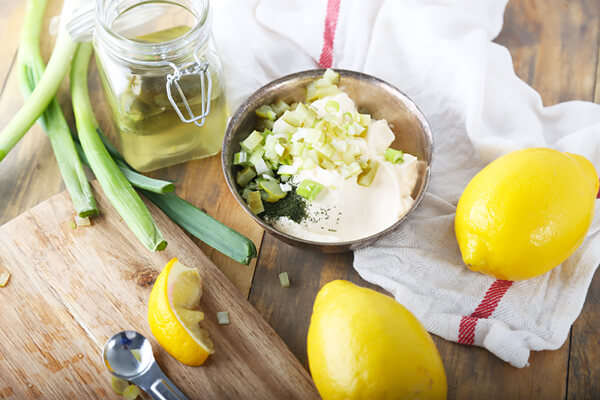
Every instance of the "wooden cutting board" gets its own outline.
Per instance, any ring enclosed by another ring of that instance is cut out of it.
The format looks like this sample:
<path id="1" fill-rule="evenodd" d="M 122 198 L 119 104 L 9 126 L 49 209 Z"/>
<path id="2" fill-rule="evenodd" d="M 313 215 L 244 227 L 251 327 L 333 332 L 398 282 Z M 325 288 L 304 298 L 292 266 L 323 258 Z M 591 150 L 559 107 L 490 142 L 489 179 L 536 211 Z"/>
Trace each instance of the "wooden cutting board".
<path id="1" fill-rule="evenodd" d="M 145 249 L 132 234 L 94 182 L 94 190 L 102 215 L 93 219 L 93 226 L 72 228 L 73 212 L 68 193 L 61 193 L 40 204 L 0 228 L 0 270 L 8 270 L 12 275 L 8 285 L 0 290 L 0 399 L 57 399 L 120 398 L 111 390 L 110 377 L 101 360 L 100 351 L 107 339 L 119 330 L 135 329 L 150 339 L 159 365 L 183 392 L 193 399 L 307 399 L 319 398 L 310 377 L 277 334 L 185 233 L 151 203 L 149 208 L 169 244 L 165 252 L 153 253 Z M 217 350 L 202 367 L 188 367 L 177 362 L 160 347 L 152 336 L 146 318 L 147 302 L 153 282 L 162 268 L 173 257 L 178 257 L 185 265 L 199 267 L 204 284 L 201 306 L 207 317 L 201 324 L 208 329 Z M 217 325 L 216 311 L 229 311 L 231 325 Z"/>

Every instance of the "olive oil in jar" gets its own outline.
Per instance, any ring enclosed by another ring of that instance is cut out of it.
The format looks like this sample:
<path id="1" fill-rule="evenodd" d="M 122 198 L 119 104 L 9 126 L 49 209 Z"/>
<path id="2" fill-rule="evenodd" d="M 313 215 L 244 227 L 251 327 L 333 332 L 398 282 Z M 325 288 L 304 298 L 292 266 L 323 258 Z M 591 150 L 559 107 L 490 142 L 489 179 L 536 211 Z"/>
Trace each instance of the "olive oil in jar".
<path id="1" fill-rule="evenodd" d="M 118 40 L 132 52 L 113 52 L 111 46 L 115 36 L 108 36 L 107 42 L 95 41 L 98 64 L 103 84 L 118 132 L 122 152 L 126 161 L 137 170 L 145 172 L 190 160 L 214 155 L 220 152 L 228 114 L 224 90 L 221 64 L 208 31 L 201 32 L 187 25 L 180 25 L 156 30 L 148 29 L 141 35 L 119 35 Z M 189 121 L 192 116 L 207 115 L 197 124 Z M 158 1 L 157 4 L 174 6 L 175 2 Z M 197 44 L 190 41 L 197 36 Z M 177 76 L 175 83 L 172 76 Z"/>

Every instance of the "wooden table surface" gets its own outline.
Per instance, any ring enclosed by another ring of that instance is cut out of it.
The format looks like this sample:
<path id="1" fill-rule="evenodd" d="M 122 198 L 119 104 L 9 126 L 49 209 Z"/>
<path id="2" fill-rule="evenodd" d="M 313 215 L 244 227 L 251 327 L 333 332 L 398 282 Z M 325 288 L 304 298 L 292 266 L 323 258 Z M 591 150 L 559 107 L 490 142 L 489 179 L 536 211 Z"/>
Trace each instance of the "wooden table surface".
<path id="1" fill-rule="evenodd" d="M 175 180 L 178 194 L 253 240 L 260 249 L 258 260 L 247 267 L 237 264 L 200 243 L 202 248 L 275 329 L 305 366 L 307 365 L 305 341 L 313 300 L 319 288 L 327 282 L 339 278 L 372 287 L 358 276 L 352 267 L 352 254 L 328 255 L 291 247 L 266 234 L 242 211 L 228 191 L 221 173 L 219 156 L 157 171 L 153 176 Z M 506 11 L 504 29 L 496 41 L 510 49 L 517 74 L 540 92 L 545 105 L 575 99 L 600 102 L 600 71 L 599 67 L 600 27 L 600 0 L 511 0 Z M 587 399 L 600 398 L 600 339 L 597 322 L 600 318 L 600 277 L 593 281 L 583 310 L 564 345 L 557 351 L 532 352 L 529 368 L 517 369 L 501 361 L 483 349 L 461 345 L 434 338 L 444 362 L 448 379 L 449 399 L 517 399 Z M 64 186 L 48 141 L 41 129 L 36 125 L 0 165 L 0 224 L 8 221 L 31 207 L 63 190 Z M 0 5 L 0 89 L 0 127 L 4 126 L 21 104 L 13 65 L 26 0 L 9 1 L 1 0 Z M 91 92 L 96 104 L 103 104 L 97 73 L 91 71 Z M 278 272 L 287 271 L 293 286 L 284 290 L 279 285 Z M 107 109 L 103 106 L 97 109 L 100 124 L 108 127 Z M 48 14 L 57 15 L 61 1 L 50 0 Z M 69 106 L 65 104 L 65 113 L 70 114 Z"/>

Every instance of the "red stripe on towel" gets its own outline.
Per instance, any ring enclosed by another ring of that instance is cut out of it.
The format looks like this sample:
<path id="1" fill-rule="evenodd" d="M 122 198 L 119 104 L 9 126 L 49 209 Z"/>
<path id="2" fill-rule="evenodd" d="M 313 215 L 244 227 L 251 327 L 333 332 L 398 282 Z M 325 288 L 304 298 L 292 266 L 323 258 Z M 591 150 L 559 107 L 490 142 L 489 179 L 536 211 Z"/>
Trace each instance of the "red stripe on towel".
<path id="1" fill-rule="evenodd" d="M 340 4 L 341 0 L 328 0 L 327 5 L 327 9 L 323 39 L 323 45 L 320 57 L 319 64 L 322 68 L 331 68 L 333 61 L 333 47 L 337 22 L 338 21 Z"/>
<path id="2" fill-rule="evenodd" d="M 475 329 L 479 319 L 486 319 L 490 317 L 506 292 L 511 286 L 513 282 L 505 280 L 496 280 L 489 288 L 480 304 L 470 316 L 463 316 L 460 323 L 459 328 L 458 342 L 464 344 L 472 345 L 474 343 Z"/>

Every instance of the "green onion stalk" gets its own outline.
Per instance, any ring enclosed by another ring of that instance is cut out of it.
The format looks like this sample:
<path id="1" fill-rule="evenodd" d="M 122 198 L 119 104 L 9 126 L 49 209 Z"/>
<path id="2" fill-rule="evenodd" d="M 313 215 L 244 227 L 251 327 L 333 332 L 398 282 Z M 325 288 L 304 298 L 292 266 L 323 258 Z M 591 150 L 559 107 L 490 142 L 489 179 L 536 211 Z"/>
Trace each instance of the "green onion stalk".
<path id="1" fill-rule="evenodd" d="M 117 211 L 137 237 L 145 246 L 152 250 L 163 250 L 167 244 L 155 223 L 149 211 L 130 183 L 123 174 L 105 147 L 97 132 L 98 125 L 91 104 L 88 89 L 87 72 L 92 50 L 92 43 L 84 43 L 79 46 L 72 64 L 70 77 L 71 85 L 71 93 L 73 108 L 79 140 L 88 162 L 106 195 Z"/>
<path id="2" fill-rule="evenodd" d="M 69 68 L 69 63 L 78 45 L 72 39 L 62 23 L 51 57 L 45 70 L 37 66 L 32 68 L 33 74 L 25 74 L 31 82 L 34 78 L 37 82 L 35 88 L 19 110 L 0 133 L 0 160 L 1 162 L 10 151 L 33 125 L 51 103 Z M 25 35 L 21 43 L 26 43 L 26 49 L 19 52 L 23 63 L 29 61 L 27 52 L 33 51 L 34 46 L 31 45 L 39 33 L 42 24 L 39 14 L 43 13 L 45 1 L 35 0 L 29 6 L 29 18 L 24 24 L 23 31 Z M 65 11 L 74 3 L 67 0 L 63 8 L 63 15 L 67 15 Z M 38 64 L 34 60 L 31 64 Z M 32 59 L 37 57 L 32 55 Z"/>
<path id="3" fill-rule="evenodd" d="M 97 206 L 90 186 L 79 158 L 68 126 L 57 99 L 53 96 L 48 107 L 39 118 L 38 122 L 46 132 L 52 146 L 65 185 L 70 195 L 77 214 L 82 217 L 98 214 Z M 17 67 L 20 86 L 24 97 L 27 98 L 31 96 L 44 73 L 45 68 L 40 49 L 40 34 L 47 0 L 30 0 L 27 4 L 24 22 L 24 26 L 19 47 Z M 68 61 L 63 62 L 68 65 Z"/>

